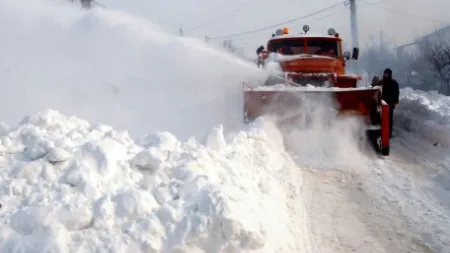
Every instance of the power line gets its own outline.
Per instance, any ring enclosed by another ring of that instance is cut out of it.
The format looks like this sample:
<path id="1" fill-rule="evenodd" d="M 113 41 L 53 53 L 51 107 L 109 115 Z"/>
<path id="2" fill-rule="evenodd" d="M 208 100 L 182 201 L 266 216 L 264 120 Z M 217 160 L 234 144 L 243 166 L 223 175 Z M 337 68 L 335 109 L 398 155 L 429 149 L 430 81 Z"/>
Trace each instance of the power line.
<path id="1" fill-rule="evenodd" d="M 433 22 L 448 23 L 448 21 L 445 21 L 431 18 L 419 16 L 414 14 L 409 13 L 400 11 L 398 10 L 391 9 L 381 6 L 377 5 L 380 3 L 372 3 L 365 0 L 358 0 L 366 4 L 382 9 L 386 11 L 390 11 L 391 12 L 400 14 L 417 18 L 424 20 L 432 21 Z"/>
<path id="2" fill-rule="evenodd" d="M 215 17 L 201 24 L 196 26 L 189 29 L 187 30 L 193 31 L 198 29 L 209 25 L 229 15 L 234 13 L 234 12 L 238 11 L 248 3 L 252 1 L 253 0 L 248 0 L 239 5 L 229 11 Z"/>
<path id="3" fill-rule="evenodd" d="M 267 26 L 257 29 L 247 31 L 238 33 L 231 34 L 224 36 L 213 37 L 209 37 L 209 39 L 215 39 L 213 40 L 219 39 L 232 38 L 241 36 L 258 32 L 278 27 L 282 25 L 290 23 L 309 17 L 320 13 L 337 7 L 346 2 L 342 1 L 338 3 L 312 13 L 299 17 L 292 19 L 279 23 Z"/>
<path id="4" fill-rule="evenodd" d="M 322 21 L 326 19 L 341 11 L 341 9 L 336 9 L 330 12 L 325 15 L 318 16 L 313 18 L 309 20 L 308 19 L 308 23 L 310 23 L 318 20 Z M 249 39 L 253 39 L 262 35 L 254 34 L 253 34 L 245 37 L 244 36 L 244 41 L 246 41 Z M 294 25 L 291 27 L 293 31 L 294 30 L 301 29 L 302 24 L 298 24 L 300 25 Z M 243 40 L 238 40 L 241 41 Z"/>
<path id="5" fill-rule="evenodd" d="M 226 4 L 223 4 L 218 7 L 216 5 L 216 8 L 207 10 L 207 11 L 204 10 L 200 12 L 193 13 L 196 17 L 197 19 L 200 15 L 201 17 L 206 16 L 210 16 L 212 15 L 207 15 L 205 14 L 210 14 L 212 13 L 214 17 L 219 12 L 221 11 L 228 6 L 229 6 L 229 4 L 226 0 Z M 187 21 L 188 21 L 188 19 L 184 20 Z M 183 24 L 185 23 L 187 22 L 183 22 Z M 190 17 L 189 19 L 191 19 Z"/>
<path id="6" fill-rule="evenodd" d="M 379 1 L 372 3 L 372 2 L 369 4 L 378 5 L 381 3 L 387 1 L 385 0 L 379 0 Z"/>
<path id="7" fill-rule="evenodd" d="M 310 20 L 307 21 L 310 23 L 311 23 L 315 21 L 319 21 L 318 20 L 322 21 L 332 16 L 338 12 L 342 11 L 341 9 L 337 9 L 325 15 L 321 16 L 319 16 Z M 296 26 L 292 27 L 294 28 L 296 27 L 300 28 L 300 25 Z"/>

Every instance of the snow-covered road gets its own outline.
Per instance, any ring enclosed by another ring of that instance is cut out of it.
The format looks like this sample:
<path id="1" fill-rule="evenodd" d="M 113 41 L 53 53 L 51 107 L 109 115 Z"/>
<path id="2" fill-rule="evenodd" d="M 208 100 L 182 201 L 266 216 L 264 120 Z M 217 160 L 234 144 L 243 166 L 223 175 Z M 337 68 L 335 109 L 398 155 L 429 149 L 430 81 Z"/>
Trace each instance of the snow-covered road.
<path id="1" fill-rule="evenodd" d="M 346 172 L 341 170 L 317 170 L 303 169 L 302 199 L 308 199 L 308 220 L 314 243 L 318 248 L 313 252 L 419 252 L 445 252 L 450 246 L 450 216 L 449 201 L 450 191 L 448 178 L 450 174 L 448 159 L 449 150 L 445 148 L 435 147 L 432 143 L 414 142 L 414 136 L 399 131 L 397 137 L 393 141 L 393 154 L 377 166 L 372 167 L 372 171 L 368 173 L 361 171 L 357 173 Z M 411 145 L 421 149 L 419 155 L 411 149 Z"/>
<path id="2" fill-rule="evenodd" d="M 446 252 L 450 247 L 450 152 L 448 144 L 448 121 L 450 117 L 448 113 L 449 98 L 432 92 L 428 93 L 403 88 L 401 105 L 396 112 L 397 125 L 392 143 L 392 152 L 390 156 L 382 159 L 372 157 L 371 162 L 368 166 L 357 169 L 344 165 L 334 169 L 303 169 L 302 199 L 307 203 L 309 229 L 312 233 L 310 239 L 316 247 L 313 252 L 439 252 Z M 326 161 L 328 157 L 322 157 Z"/>

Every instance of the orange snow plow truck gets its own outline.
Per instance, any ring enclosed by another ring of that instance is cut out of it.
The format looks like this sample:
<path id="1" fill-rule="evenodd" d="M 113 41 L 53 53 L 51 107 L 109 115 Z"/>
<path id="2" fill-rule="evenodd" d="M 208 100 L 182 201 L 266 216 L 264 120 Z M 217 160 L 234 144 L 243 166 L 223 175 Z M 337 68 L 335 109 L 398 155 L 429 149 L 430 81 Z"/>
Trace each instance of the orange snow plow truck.
<path id="1" fill-rule="evenodd" d="M 381 98 L 381 90 L 380 86 L 370 87 L 356 87 L 361 77 L 354 75 L 348 75 L 345 70 L 347 61 L 358 59 L 359 49 L 354 47 L 352 52 L 343 52 L 341 39 L 334 29 L 330 28 L 327 35 L 308 35 L 309 26 L 305 25 L 301 34 L 290 34 L 287 28 L 277 30 L 268 41 L 266 49 L 261 45 L 256 52 L 259 56 L 258 65 L 270 71 L 269 77 L 265 80 L 264 84 L 252 85 L 244 82 L 244 122 L 249 122 L 262 115 L 271 114 L 287 120 L 297 117 L 302 109 L 302 98 L 313 98 L 325 95 L 333 101 L 339 115 L 352 115 L 362 118 L 367 127 L 366 131 L 368 139 L 378 153 L 384 156 L 388 156 L 390 151 L 389 134 L 389 107 Z M 270 70 L 275 66 L 275 71 Z"/>

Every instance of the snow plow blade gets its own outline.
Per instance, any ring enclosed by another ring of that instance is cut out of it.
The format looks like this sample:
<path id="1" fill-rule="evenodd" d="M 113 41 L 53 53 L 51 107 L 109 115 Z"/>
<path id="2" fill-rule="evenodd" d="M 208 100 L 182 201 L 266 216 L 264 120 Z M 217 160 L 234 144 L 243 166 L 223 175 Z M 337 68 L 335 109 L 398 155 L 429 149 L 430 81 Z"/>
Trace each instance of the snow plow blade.
<path id="1" fill-rule="evenodd" d="M 278 89 L 271 87 L 252 87 L 244 84 L 244 121 L 248 123 L 261 116 L 266 115 L 275 115 L 279 123 L 293 121 L 301 112 L 302 104 L 306 99 L 310 100 L 323 101 L 325 99 L 331 102 L 339 115 L 352 115 L 362 117 L 367 125 L 366 131 L 369 140 L 377 152 L 384 156 L 389 155 L 389 106 L 381 100 L 381 92 L 379 88 L 311 88 L 300 87 L 282 88 Z"/>

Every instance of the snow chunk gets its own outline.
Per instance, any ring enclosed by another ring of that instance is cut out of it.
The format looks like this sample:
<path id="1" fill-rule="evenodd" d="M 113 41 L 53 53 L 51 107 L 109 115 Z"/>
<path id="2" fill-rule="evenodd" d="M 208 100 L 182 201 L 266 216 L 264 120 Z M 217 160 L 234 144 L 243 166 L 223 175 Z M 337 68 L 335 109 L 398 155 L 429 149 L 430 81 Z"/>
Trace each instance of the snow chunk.
<path id="1" fill-rule="evenodd" d="M 36 137 L 29 141 L 25 149 L 24 154 L 27 157 L 31 160 L 34 160 L 39 159 L 45 156 L 50 148 L 53 148 L 54 144 L 48 139 L 40 138 Z"/>
<path id="2" fill-rule="evenodd" d="M 144 217 L 152 212 L 158 205 L 153 197 L 150 193 L 144 191 L 136 190 L 129 190 L 119 194 L 111 199 L 116 203 L 116 210 L 118 217 L 127 217 L 133 219 L 140 217 Z"/>
<path id="3" fill-rule="evenodd" d="M 144 136 L 137 141 L 137 144 L 141 146 L 147 147 L 156 146 L 161 148 L 162 149 L 166 150 L 170 150 L 174 148 L 179 145 L 178 141 L 174 135 L 170 133 L 166 132 L 162 132 L 162 133 L 153 134 L 149 134 Z"/>
<path id="4" fill-rule="evenodd" d="M 46 155 L 46 159 L 51 163 L 55 163 L 62 162 L 70 158 L 70 153 L 64 149 L 60 148 L 53 148 L 49 150 Z"/>
<path id="5" fill-rule="evenodd" d="M 80 153 L 77 159 L 80 163 L 80 166 L 84 166 L 89 169 L 96 170 L 102 176 L 108 177 L 117 170 L 118 162 L 127 156 L 127 150 L 121 145 L 116 141 L 107 137 L 97 141 L 88 142 L 81 147 Z"/>
<path id="6" fill-rule="evenodd" d="M 167 158 L 167 153 L 166 153 L 159 149 L 157 148 L 151 147 L 145 149 L 136 155 L 131 161 L 131 165 L 136 168 L 141 170 L 145 170 L 149 171 L 153 173 L 160 169 L 163 163 Z"/>
<path id="7" fill-rule="evenodd" d="M 223 129 L 223 125 L 220 125 L 220 126 L 213 129 L 207 137 L 206 142 L 206 147 L 211 149 L 213 150 L 220 151 L 226 147 L 226 142 L 224 136 Z"/>

